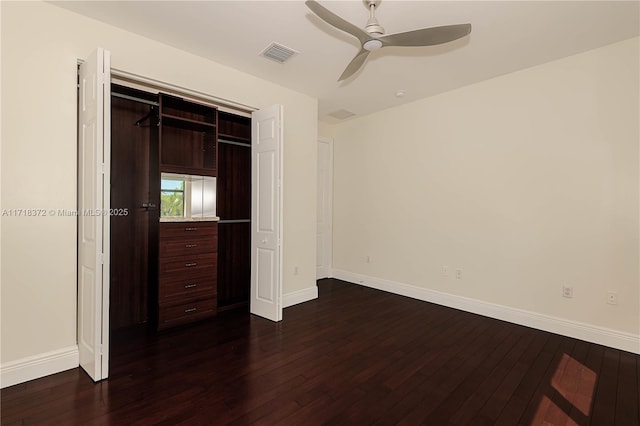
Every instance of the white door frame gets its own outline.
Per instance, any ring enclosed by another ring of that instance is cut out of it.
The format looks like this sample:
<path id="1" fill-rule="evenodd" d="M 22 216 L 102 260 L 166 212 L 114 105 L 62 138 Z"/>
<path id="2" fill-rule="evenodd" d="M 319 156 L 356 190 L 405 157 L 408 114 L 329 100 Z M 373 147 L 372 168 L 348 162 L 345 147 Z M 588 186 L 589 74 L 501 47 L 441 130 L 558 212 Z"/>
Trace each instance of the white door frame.
<path id="1" fill-rule="evenodd" d="M 321 265 L 317 265 L 316 272 L 316 279 L 327 278 L 332 276 L 332 243 L 333 221 L 332 222 L 333 206 L 333 138 L 318 137 L 318 147 L 322 144 L 327 145 L 329 154 L 327 174 L 327 178 L 324 183 L 326 191 L 326 199 L 324 205 L 324 209 L 323 216 L 325 220 L 323 232 L 324 236 L 324 240 L 321 249 L 324 250 L 323 257 L 327 262 Z M 318 171 L 321 159 L 318 154 Z M 318 179 L 318 186 L 322 183 Z"/>

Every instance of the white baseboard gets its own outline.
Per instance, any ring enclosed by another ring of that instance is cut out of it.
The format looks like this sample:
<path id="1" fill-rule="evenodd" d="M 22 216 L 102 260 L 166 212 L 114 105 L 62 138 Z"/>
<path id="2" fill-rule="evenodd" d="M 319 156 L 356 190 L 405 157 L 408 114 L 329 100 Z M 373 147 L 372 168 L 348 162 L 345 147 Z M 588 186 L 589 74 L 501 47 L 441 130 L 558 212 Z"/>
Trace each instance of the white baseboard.
<path id="1" fill-rule="evenodd" d="M 445 306 L 505 321 L 538 329 L 634 353 L 640 354 L 640 335 L 619 331 L 584 323 L 482 301 L 432 290 L 337 269 L 333 269 L 332 274 L 334 278 L 404 296 Z"/>
<path id="2" fill-rule="evenodd" d="M 79 354 L 77 345 L 69 347 L 5 363 L 0 366 L 0 388 L 3 388 L 74 368 L 79 367 Z"/>
<path id="3" fill-rule="evenodd" d="M 316 277 L 317 281 L 319 279 L 330 278 L 332 277 L 331 272 L 331 267 L 327 266 L 322 268 L 317 269 L 316 273 Z"/>
<path id="4" fill-rule="evenodd" d="M 283 295 L 283 308 L 285 308 L 298 304 L 312 300 L 318 298 L 318 288 L 314 285 L 315 286 L 304 289 L 289 293 Z"/>

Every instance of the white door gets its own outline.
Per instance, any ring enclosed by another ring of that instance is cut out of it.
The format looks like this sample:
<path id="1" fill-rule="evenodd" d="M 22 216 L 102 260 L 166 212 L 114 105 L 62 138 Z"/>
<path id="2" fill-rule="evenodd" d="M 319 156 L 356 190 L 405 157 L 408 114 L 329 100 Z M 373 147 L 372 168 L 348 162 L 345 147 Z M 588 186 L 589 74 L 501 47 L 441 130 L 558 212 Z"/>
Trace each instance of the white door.
<path id="1" fill-rule="evenodd" d="M 320 138 L 318 142 L 317 197 L 317 248 L 316 252 L 317 260 L 316 279 L 320 279 L 329 277 L 331 268 L 332 246 L 332 167 L 333 160 L 332 145 L 331 140 Z"/>
<path id="2" fill-rule="evenodd" d="M 110 52 L 98 48 L 80 67 L 79 106 L 78 201 L 78 341 L 80 365 L 95 382 L 108 377 L 109 307 L 109 216 L 102 213 L 109 211 L 110 205 Z"/>
<path id="3" fill-rule="evenodd" d="M 282 105 L 275 105 L 252 113 L 252 220 L 251 289 L 250 312 L 273 321 L 280 321 L 282 317 L 281 235 L 282 231 L 281 213 L 282 201 L 281 193 L 282 171 Z"/>

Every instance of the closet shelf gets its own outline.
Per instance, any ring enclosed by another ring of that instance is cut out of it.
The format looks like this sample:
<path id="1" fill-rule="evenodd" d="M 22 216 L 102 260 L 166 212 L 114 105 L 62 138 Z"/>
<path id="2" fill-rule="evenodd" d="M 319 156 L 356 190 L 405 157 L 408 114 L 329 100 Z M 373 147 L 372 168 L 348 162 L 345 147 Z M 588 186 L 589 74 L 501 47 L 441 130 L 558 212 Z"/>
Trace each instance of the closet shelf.
<path id="1" fill-rule="evenodd" d="M 216 129 L 216 124 L 177 116 L 165 113 L 161 113 L 161 119 L 164 124 L 183 128 L 192 130 L 201 131 L 212 131 Z"/>

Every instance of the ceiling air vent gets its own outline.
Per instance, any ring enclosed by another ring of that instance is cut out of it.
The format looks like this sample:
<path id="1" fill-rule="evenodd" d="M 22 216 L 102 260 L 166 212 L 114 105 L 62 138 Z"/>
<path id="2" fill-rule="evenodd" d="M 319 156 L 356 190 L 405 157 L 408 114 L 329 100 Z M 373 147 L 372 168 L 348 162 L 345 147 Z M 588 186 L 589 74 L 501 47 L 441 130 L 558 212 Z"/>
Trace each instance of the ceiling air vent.
<path id="1" fill-rule="evenodd" d="M 298 52 L 292 49 L 282 45 L 274 42 L 265 49 L 261 54 L 263 56 L 279 63 L 283 63 Z"/>
<path id="2" fill-rule="evenodd" d="M 343 109 L 339 109 L 341 110 L 338 110 L 328 114 L 330 116 L 339 119 L 345 119 L 356 115 L 356 114 L 350 111 Z"/>

